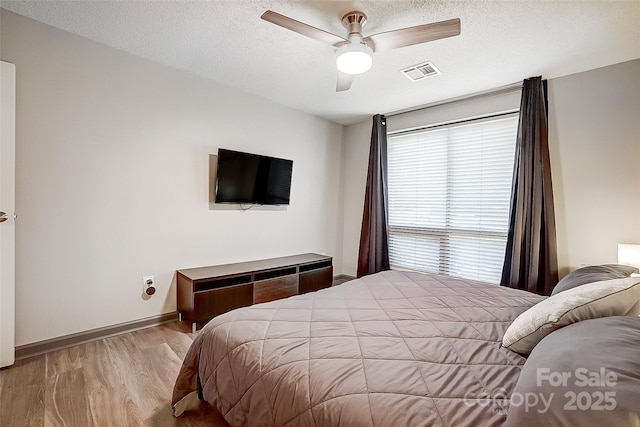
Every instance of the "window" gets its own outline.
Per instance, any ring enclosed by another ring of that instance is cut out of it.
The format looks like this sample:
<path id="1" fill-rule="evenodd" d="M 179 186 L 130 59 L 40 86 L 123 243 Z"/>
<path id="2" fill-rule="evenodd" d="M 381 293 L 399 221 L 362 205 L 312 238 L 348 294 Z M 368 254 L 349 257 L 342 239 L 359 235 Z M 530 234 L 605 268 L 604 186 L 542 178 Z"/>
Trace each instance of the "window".
<path id="1" fill-rule="evenodd" d="M 500 282 L 506 244 L 514 155 L 518 121 L 517 113 L 502 117 L 436 127 L 424 130 L 391 134 L 388 138 L 389 243 L 390 261 L 393 268 L 433 272 L 494 283 Z"/>

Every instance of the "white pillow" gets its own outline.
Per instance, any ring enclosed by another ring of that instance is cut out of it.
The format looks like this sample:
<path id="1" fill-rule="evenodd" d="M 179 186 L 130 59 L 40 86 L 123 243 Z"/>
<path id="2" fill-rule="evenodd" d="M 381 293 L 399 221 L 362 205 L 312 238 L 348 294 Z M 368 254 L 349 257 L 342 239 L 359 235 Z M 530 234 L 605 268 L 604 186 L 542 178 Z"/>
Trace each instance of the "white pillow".
<path id="1" fill-rule="evenodd" d="M 537 304 L 526 311 L 516 318 L 506 331 L 502 341 L 503 345 L 513 351 L 524 354 L 530 353 L 537 343 L 550 333 L 564 326 L 583 320 L 608 316 L 637 315 L 640 304 L 640 278 L 636 277 L 608 280 L 587 284 L 560 292 Z"/>

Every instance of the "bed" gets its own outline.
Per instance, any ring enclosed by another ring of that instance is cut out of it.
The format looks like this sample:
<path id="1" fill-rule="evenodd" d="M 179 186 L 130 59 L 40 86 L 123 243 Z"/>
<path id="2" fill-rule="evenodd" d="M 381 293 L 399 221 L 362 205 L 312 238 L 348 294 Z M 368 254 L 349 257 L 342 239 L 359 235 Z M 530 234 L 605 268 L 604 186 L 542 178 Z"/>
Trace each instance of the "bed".
<path id="1" fill-rule="evenodd" d="M 603 425 L 640 426 L 640 279 L 637 268 L 621 265 L 584 266 L 563 277 L 548 298 L 517 290 L 439 275 L 392 271 L 383 272 L 317 292 L 235 310 L 213 319 L 196 337 L 185 358 L 174 387 L 172 402 L 175 417 L 180 415 L 194 400 L 203 399 L 216 407 L 232 426 L 494 426 L 515 427 L 530 426 Z M 561 385 L 550 380 L 551 376 L 567 378 Z"/>
<path id="2" fill-rule="evenodd" d="M 526 358 L 502 346 L 503 335 L 515 318 L 546 298 L 528 292 L 440 275 L 395 271 L 386 271 L 315 292 L 235 310 L 216 317 L 201 330 L 186 356 L 173 392 L 172 403 L 177 416 L 184 409 L 186 401 L 196 395 L 215 406 L 232 426 L 392 426 L 500 426 L 504 424 L 511 395 Z"/>

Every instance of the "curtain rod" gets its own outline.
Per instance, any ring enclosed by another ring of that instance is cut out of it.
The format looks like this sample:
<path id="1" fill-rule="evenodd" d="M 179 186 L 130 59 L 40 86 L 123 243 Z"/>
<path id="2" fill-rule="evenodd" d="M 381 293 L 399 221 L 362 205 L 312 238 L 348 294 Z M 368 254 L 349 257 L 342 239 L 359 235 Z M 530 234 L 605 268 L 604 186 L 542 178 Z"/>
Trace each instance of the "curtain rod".
<path id="1" fill-rule="evenodd" d="M 512 84 L 489 90 L 468 95 L 465 95 L 431 103 L 415 108 L 400 110 L 385 115 L 386 118 L 407 113 L 428 109 L 433 107 L 446 105 L 464 101 L 467 101 L 507 93 L 521 89 L 523 85 L 523 82 L 512 83 Z"/>

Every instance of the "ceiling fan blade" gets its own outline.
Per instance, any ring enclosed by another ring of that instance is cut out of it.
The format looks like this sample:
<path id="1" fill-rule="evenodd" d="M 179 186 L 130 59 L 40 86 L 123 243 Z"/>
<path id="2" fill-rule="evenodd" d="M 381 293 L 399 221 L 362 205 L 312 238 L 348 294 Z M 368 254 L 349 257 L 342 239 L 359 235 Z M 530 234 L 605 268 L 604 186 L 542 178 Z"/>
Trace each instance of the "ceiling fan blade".
<path id="1" fill-rule="evenodd" d="M 336 92 L 340 92 L 344 91 L 349 90 L 353 81 L 353 75 L 348 74 L 338 71 L 338 74 L 336 88 Z"/>
<path id="2" fill-rule="evenodd" d="M 262 14 L 261 18 L 266 21 L 290 30 L 314 39 L 333 45 L 347 41 L 349 41 L 344 38 L 333 34 L 309 25 L 269 10 L 268 10 Z"/>
<path id="3" fill-rule="evenodd" d="M 449 20 L 443 21 L 411 27 L 377 34 L 366 37 L 363 41 L 373 47 L 375 52 L 388 50 L 427 42 L 439 39 L 455 36 L 460 34 L 460 19 L 457 18 Z"/>

